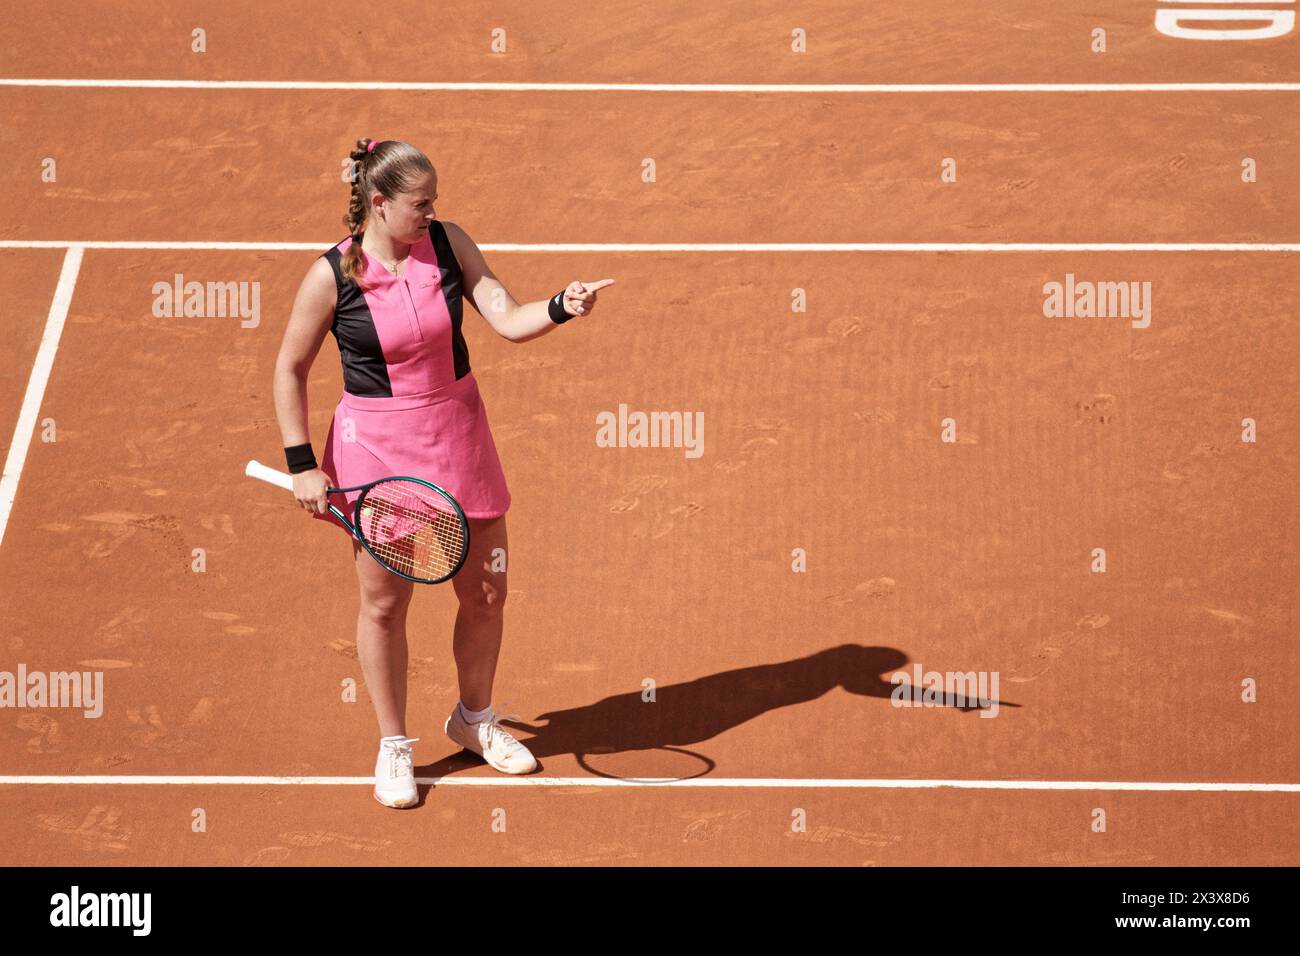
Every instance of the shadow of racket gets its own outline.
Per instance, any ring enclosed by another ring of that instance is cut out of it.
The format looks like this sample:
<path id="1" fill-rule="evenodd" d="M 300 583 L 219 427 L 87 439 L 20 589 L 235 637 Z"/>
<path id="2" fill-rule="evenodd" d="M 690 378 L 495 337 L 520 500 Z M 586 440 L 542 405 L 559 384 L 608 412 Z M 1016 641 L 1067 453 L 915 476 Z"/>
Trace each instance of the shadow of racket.
<path id="1" fill-rule="evenodd" d="M 587 754 L 595 755 L 625 752 L 613 747 L 597 747 L 589 751 L 575 751 L 575 757 L 579 765 L 590 774 L 608 779 L 639 783 L 652 783 L 675 782 L 693 779 L 706 775 L 716 768 L 716 762 L 702 754 L 682 748 L 663 745 L 654 749 L 664 750 L 692 757 L 704 764 L 704 768 L 689 776 L 644 778 L 634 777 L 626 777 L 600 770 L 590 765 L 586 758 Z"/>
<path id="2" fill-rule="evenodd" d="M 703 768 L 689 776 L 666 777 L 627 777 L 601 770 L 591 765 L 586 756 L 634 752 L 606 745 L 597 745 L 591 748 L 572 751 L 579 766 L 590 774 L 607 779 L 639 783 L 654 783 L 675 782 L 693 779 L 706 775 L 716 769 L 716 762 L 703 754 L 683 748 L 664 745 L 648 748 L 634 748 L 634 750 L 663 750 L 693 758 L 703 764 Z M 497 719 L 499 723 L 528 731 L 536 735 L 540 733 L 540 729 L 525 720 L 519 715 L 509 711 L 509 701 L 503 701 Z"/>

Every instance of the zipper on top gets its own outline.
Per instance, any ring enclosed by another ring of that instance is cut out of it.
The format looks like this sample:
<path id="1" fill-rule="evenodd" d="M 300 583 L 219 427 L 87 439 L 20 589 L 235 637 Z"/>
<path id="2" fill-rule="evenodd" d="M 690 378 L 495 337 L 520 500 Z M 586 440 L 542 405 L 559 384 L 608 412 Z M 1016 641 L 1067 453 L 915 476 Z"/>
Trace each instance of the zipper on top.
<path id="1" fill-rule="evenodd" d="M 406 308 L 411 328 L 416 337 L 421 340 L 424 338 L 417 311 L 410 288 L 409 283 L 404 275 L 399 277 L 403 301 Z"/>

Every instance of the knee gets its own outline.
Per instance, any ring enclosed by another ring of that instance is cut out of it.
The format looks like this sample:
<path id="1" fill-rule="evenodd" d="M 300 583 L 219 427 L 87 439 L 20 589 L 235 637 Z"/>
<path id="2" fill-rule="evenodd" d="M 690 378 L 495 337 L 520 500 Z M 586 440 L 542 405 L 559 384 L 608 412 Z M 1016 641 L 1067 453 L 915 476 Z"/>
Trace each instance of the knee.
<path id="1" fill-rule="evenodd" d="M 457 590 L 460 608 L 465 613 L 478 617 L 487 617 L 498 616 L 502 614 L 507 594 L 504 574 L 487 577 L 480 577 L 472 581 L 466 580 Z"/>
<path id="2" fill-rule="evenodd" d="M 363 595 L 360 610 L 361 615 L 373 623 L 383 626 L 399 625 L 405 618 L 410 598 L 409 594 L 380 594 L 378 595 Z"/>

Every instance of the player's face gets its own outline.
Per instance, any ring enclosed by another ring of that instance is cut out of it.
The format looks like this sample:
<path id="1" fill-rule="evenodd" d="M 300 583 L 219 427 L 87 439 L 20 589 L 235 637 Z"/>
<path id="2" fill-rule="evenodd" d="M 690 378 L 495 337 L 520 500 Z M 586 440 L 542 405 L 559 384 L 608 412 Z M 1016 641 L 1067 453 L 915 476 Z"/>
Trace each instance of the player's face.
<path id="1" fill-rule="evenodd" d="M 399 194 L 385 203 L 385 222 L 392 237 L 398 241 L 413 244 L 422 238 L 436 217 L 434 204 L 437 197 L 437 173 L 425 175 L 415 182 L 410 190 Z"/>

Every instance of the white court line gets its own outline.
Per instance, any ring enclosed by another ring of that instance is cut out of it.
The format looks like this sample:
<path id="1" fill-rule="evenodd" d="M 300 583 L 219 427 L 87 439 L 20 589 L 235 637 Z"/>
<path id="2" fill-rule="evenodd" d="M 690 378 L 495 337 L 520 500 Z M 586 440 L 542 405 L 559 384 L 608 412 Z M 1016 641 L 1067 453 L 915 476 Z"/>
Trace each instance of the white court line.
<path id="1" fill-rule="evenodd" d="M 1051 93 L 1133 92 L 1300 92 L 1300 82 L 1036 83 L 830 84 L 717 84 L 534 82 L 417 82 L 117 79 L 0 78 L 0 86 L 29 87 L 207 90 L 350 91 L 410 91 L 603 92 L 732 93 Z"/>
<path id="2" fill-rule="evenodd" d="M 82 248 L 74 244 L 67 248 L 62 267 L 9 449 L 0 480 L 0 542 L 2 542 L 16 495 L 20 477 L 35 429 L 38 415 L 70 305 L 83 255 Z"/>
<path id="3" fill-rule="evenodd" d="M 1231 242 L 1149 243 L 1136 242 L 1020 243 L 907 242 L 851 243 L 479 243 L 479 248 L 485 252 L 567 253 L 572 252 L 815 252 L 927 252 L 944 253 L 1102 252 L 1300 252 L 1300 242 L 1266 243 Z M 338 243 L 336 239 L 322 242 L 267 242 L 0 240 L 0 249 L 49 249 L 72 248 L 117 250 L 321 251 Z"/>
<path id="4" fill-rule="evenodd" d="M 465 777 L 416 777 L 417 783 L 431 785 L 497 787 L 504 786 L 559 787 L 678 787 L 748 789 L 963 789 L 1031 791 L 1242 792 L 1300 792 L 1300 784 L 1274 783 L 1208 783 L 1112 781 L 1059 781 L 948 779 L 704 778 L 683 779 L 663 778 L 627 780 L 592 777 Z M 145 786 L 168 785 L 194 786 L 221 785 L 357 786 L 374 784 L 374 776 L 209 776 L 163 775 L 0 775 L 0 785 L 141 785 Z"/>

